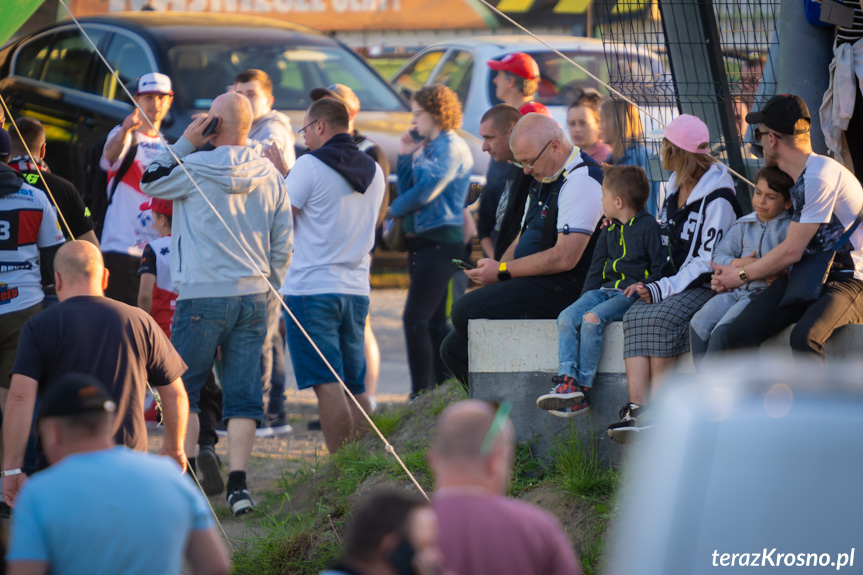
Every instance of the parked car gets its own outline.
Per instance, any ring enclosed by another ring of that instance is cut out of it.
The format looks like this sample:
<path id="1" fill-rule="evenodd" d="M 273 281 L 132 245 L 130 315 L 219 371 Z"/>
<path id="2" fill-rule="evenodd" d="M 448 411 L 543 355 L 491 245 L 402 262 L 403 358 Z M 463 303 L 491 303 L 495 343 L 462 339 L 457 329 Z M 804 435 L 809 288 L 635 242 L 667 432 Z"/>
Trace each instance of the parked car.
<path id="1" fill-rule="evenodd" d="M 357 128 L 386 150 L 394 172 L 399 138 L 410 123 L 409 106 L 363 59 L 334 38 L 306 27 L 264 18 L 235 15 L 132 12 L 80 19 L 83 28 L 118 73 L 122 82 L 133 90 L 137 76 L 156 70 L 173 78 L 174 104 L 162 127 L 169 142 L 178 139 L 194 114 L 208 109 L 213 99 L 231 86 L 237 73 L 248 68 L 263 69 L 274 81 L 275 108 L 290 116 L 295 131 L 302 127 L 304 112 L 310 103 L 309 90 L 338 82 L 352 87 L 363 105 L 356 122 Z M 130 101 L 74 22 L 60 22 L 0 48 L 0 91 L 15 117 L 25 115 L 40 119 L 45 126 L 48 140 L 48 163 L 60 174 L 82 186 L 84 152 L 132 112 Z M 475 185 L 483 183 L 487 160 L 479 140 L 466 134 L 475 158 Z M 303 139 L 297 135 L 298 152 L 303 151 Z"/>
<path id="2" fill-rule="evenodd" d="M 863 527 L 860 522 L 860 478 L 863 473 L 858 423 L 863 419 L 863 387 L 859 363 L 844 363 L 831 357 L 829 366 L 804 364 L 804 360 L 786 355 L 772 356 L 762 351 L 746 357 L 723 358 L 703 367 L 698 377 L 683 373 L 663 384 L 659 401 L 655 403 L 655 427 L 642 432 L 643 444 L 633 447 L 625 468 L 626 481 L 615 506 L 614 535 L 607 547 L 604 573 L 677 574 L 697 575 L 720 572 L 749 572 L 750 567 L 779 567 L 765 572 L 860 572 L 861 557 L 854 552 L 863 539 Z M 843 356 L 857 358 L 850 345 Z"/>
<path id="3" fill-rule="evenodd" d="M 541 78 L 536 99 L 548 107 L 555 119 L 566 126 L 566 111 L 576 93 L 585 88 L 594 88 L 607 95 L 607 89 L 534 38 L 526 35 L 503 35 L 460 38 L 431 45 L 415 55 L 394 74 L 390 81 L 405 98 L 425 84 L 438 83 L 448 86 L 457 93 L 464 109 L 464 130 L 478 136 L 480 119 L 485 111 L 501 101 L 496 97 L 493 79 L 496 73 L 488 67 L 487 60 L 498 60 L 512 52 L 523 52 L 532 56 L 539 66 Z M 591 38 L 549 35 L 541 38 L 607 83 L 623 83 L 625 87 L 622 91 L 664 122 L 670 121 L 676 113 L 672 78 L 659 56 L 648 49 L 631 46 L 616 46 L 606 53 L 601 40 Z M 646 132 L 653 137 L 662 129 L 659 123 L 643 114 L 642 119 Z"/>

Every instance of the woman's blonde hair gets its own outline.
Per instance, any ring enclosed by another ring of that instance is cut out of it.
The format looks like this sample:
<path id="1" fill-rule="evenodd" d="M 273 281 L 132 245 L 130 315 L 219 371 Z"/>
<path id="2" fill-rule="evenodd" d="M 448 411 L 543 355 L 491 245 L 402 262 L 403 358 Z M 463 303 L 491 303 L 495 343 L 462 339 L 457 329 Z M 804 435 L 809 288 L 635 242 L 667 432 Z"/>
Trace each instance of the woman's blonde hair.
<path id="1" fill-rule="evenodd" d="M 662 166 L 666 170 L 676 173 L 678 188 L 693 188 L 714 162 L 719 161 L 711 155 L 705 153 L 697 154 L 683 150 L 663 137 L 661 153 Z"/>
<path id="2" fill-rule="evenodd" d="M 637 108 L 625 101 L 609 98 L 601 103 L 600 114 L 604 130 L 602 134 L 603 140 L 612 147 L 612 162 L 616 162 L 624 156 L 627 147 L 626 142 L 639 142 L 643 137 L 643 131 L 642 126 Z"/>

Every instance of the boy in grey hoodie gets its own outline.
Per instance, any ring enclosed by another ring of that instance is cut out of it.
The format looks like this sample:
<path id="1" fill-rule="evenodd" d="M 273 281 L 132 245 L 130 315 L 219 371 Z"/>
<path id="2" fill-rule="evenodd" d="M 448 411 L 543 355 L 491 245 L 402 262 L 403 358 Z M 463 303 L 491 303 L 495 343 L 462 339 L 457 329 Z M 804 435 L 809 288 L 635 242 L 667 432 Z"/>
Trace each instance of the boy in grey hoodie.
<path id="1" fill-rule="evenodd" d="M 157 157 L 142 176 L 142 191 L 154 197 L 173 200 L 173 223 L 171 250 L 171 277 L 178 296 L 171 341 L 189 367 L 183 378 L 189 397 L 190 414 L 185 447 L 193 454 L 199 430 L 198 400 L 218 348 L 222 347 L 224 415 L 228 425 L 230 472 L 228 479 L 228 500 L 235 516 L 255 507 L 244 480 L 258 421 L 262 421 L 261 352 L 266 332 L 267 296 L 270 285 L 280 287 L 290 262 L 292 243 L 292 216 L 285 182 L 270 161 L 245 144 L 252 118 L 251 106 L 243 95 L 228 92 L 215 99 L 208 114 L 195 118 L 172 149 L 201 189 L 200 193 L 167 150 Z M 214 116 L 220 120 L 212 136 L 202 135 Z M 212 150 L 195 152 L 208 141 L 216 147 Z"/>
<path id="2" fill-rule="evenodd" d="M 790 210 L 792 206 L 790 191 L 794 181 L 777 167 L 764 167 L 755 174 L 756 187 L 752 201 L 755 211 L 738 219 L 715 249 L 712 260 L 715 265 L 731 265 L 742 267 L 757 260 L 784 240 L 791 220 Z M 767 287 L 768 281 L 756 279 L 730 292 L 720 293 L 708 301 L 690 320 L 690 341 L 694 360 L 699 361 L 705 353 L 725 349 L 725 333 L 729 325 L 747 306 L 752 295 Z"/>

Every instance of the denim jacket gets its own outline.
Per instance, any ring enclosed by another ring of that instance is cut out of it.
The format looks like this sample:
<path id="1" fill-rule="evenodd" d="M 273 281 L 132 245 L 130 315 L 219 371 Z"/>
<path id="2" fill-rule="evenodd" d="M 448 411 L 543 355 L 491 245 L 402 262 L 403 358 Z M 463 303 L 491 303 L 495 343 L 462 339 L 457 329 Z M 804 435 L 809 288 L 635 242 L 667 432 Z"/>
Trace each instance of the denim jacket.
<path id="1" fill-rule="evenodd" d="M 390 204 L 390 213 L 394 216 L 403 216 L 414 211 L 414 231 L 418 234 L 445 226 L 461 227 L 463 222 L 462 210 L 469 187 L 469 179 L 472 172 L 473 160 L 469 147 L 455 131 L 447 130 L 430 142 L 416 159 L 409 155 L 399 155 L 397 164 L 398 184 L 398 197 Z"/>

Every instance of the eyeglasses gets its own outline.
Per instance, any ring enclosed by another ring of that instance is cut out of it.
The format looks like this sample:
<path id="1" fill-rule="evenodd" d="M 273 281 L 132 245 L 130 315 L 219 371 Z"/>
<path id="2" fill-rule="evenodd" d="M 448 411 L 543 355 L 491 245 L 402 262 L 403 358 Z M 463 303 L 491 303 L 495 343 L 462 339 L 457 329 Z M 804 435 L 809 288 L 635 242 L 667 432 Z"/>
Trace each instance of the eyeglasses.
<path id="1" fill-rule="evenodd" d="M 772 131 L 761 131 L 759 127 L 753 130 L 753 135 L 756 142 L 760 142 L 762 136 L 769 134 L 773 134 L 777 139 L 781 139 L 784 137 L 780 134 Z"/>
<path id="2" fill-rule="evenodd" d="M 298 131 L 298 135 L 305 137 L 306 134 L 308 129 L 312 126 L 316 124 L 321 120 L 319 119 L 314 121 L 313 121 L 302 128 Z"/>
<path id="3" fill-rule="evenodd" d="M 554 138 L 547 143 L 533 161 L 524 163 L 514 162 L 511 163 L 520 169 L 528 169 L 534 172 L 534 165 L 539 159 L 544 152 L 548 147 L 554 140 Z"/>

